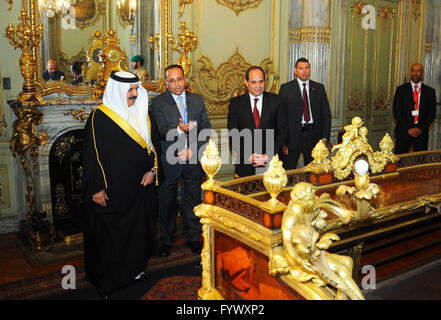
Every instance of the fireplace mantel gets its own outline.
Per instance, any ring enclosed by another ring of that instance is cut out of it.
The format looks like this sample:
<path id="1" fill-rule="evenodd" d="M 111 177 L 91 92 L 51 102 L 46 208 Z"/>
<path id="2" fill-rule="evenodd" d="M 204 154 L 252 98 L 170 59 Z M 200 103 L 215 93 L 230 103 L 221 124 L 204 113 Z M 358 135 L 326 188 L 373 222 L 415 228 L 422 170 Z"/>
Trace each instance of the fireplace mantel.
<path id="1" fill-rule="evenodd" d="M 38 155 L 36 158 L 36 167 L 34 168 L 32 162 L 32 157 L 28 154 L 23 155 L 24 161 L 27 161 L 28 170 L 26 172 L 20 161 L 18 161 L 19 170 L 16 176 L 17 196 L 20 204 L 18 217 L 19 221 L 25 220 L 29 207 L 29 185 L 32 189 L 34 210 L 41 212 L 46 212 L 46 216 L 49 222 L 53 222 L 53 213 L 51 195 L 49 164 L 49 154 L 54 143 L 59 137 L 68 132 L 74 130 L 83 129 L 88 115 L 95 108 L 102 103 L 99 101 L 86 98 L 64 99 L 55 95 L 54 98 L 46 100 L 44 105 L 40 105 L 26 106 L 17 101 L 9 101 L 8 103 L 17 116 L 17 109 L 26 110 L 23 112 L 35 112 L 41 117 L 41 121 L 36 121 L 32 126 L 36 132 L 28 133 L 38 138 L 47 135 L 47 138 L 44 144 L 38 146 Z M 30 148 L 24 153 L 32 153 Z M 14 125 L 14 132 L 16 132 L 16 125 Z M 16 152 L 16 159 L 20 160 Z M 20 120 L 16 116 L 16 122 Z"/>

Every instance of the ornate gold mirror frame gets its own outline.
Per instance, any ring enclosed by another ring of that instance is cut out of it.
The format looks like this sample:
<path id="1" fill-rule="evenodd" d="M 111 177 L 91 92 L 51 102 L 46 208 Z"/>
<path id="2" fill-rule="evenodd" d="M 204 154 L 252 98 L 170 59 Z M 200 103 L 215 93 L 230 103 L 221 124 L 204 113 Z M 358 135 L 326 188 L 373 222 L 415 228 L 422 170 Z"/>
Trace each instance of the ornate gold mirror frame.
<path id="1" fill-rule="evenodd" d="M 45 31 L 40 23 L 40 11 L 38 5 L 38 0 L 29 0 L 29 4 L 24 0 L 21 15 L 17 19 L 21 21 L 14 27 L 11 22 L 6 29 L 6 34 L 11 45 L 22 50 L 20 61 L 20 67 L 22 75 L 24 79 L 23 91 L 19 93 L 18 98 L 21 102 L 28 105 L 33 104 L 44 104 L 43 96 L 58 92 L 63 92 L 70 96 L 83 96 L 92 95 L 92 86 L 77 86 L 62 82 L 55 82 L 51 83 L 43 81 L 41 75 L 42 75 L 41 52 L 40 41 L 42 35 Z M 171 27 L 171 0 L 162 0 L 160 8 L 160 37 L 159 42 L 160 62 L 159 79 L 151 81 L 147 81 L 143 82 L 144 87 L 150 91 L 160 92 L 165 90 L 165 81 L 163 73 L 171 58 L 171 51 L 168 43 L 166 37 Z"/>

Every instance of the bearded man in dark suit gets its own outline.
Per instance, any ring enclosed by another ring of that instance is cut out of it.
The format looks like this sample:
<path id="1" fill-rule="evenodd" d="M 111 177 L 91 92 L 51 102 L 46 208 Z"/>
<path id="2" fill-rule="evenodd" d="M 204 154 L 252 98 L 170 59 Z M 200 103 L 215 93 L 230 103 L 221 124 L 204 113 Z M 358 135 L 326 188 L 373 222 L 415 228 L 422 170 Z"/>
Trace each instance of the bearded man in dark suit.
<path id="1" fill-rule="evenodd" d="M 413 146 L 413 151 L 423 151 L 428 149 L 428 136 L 429 127 L 436 115 L 436 93 L 434 89 L 422 83 L 424 72 L 424 68 L 420 63 L 416 63 L 411 66 L 411 81 L 402 85 L 397 87 L 394 98 L 393 105 L 393 113 L 396 120 L 395 135 L 396 141 L 395 150 L 395 154 L 408 153 L 410 146 Z"/>
<path id="2" fill-rule="evenodd" d="M 320 139 L 327 143 L 329 142 L 331 127 L 331 112 L 325 89 L 323 84 L 310 80 L 310 63 L 306 58 L 301 58 L 296 61 L 295 70 L 296 79 L 282 85 L 279 92 L 279 95 L 282 101 L 282 111 L 284 124 L 281 125 L 280 129 L 282 149 L 282 160 L 284 164 L 284 168 L 287 170 L 296 168 L 300 154 L 303 154 L 304 164 L 305 165 L 312 161 L 311 152 Z"/>

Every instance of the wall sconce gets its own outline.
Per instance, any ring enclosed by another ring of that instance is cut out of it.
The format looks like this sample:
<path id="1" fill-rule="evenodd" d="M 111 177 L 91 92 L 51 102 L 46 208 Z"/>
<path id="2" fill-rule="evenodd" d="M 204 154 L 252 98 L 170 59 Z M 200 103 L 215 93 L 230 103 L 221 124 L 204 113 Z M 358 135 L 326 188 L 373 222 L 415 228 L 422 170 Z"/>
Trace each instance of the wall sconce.
<path id="1" fill-rule="evenodd" d="M 124 0 L 116 0 L 117 7 L 119 11 L 119 15 L 122 20 L 129 23 L 131 26 L 131 33 L 133 33 L 135 17 L 136 9 L 136 0 L 128 0 L 130 1 Z"/>

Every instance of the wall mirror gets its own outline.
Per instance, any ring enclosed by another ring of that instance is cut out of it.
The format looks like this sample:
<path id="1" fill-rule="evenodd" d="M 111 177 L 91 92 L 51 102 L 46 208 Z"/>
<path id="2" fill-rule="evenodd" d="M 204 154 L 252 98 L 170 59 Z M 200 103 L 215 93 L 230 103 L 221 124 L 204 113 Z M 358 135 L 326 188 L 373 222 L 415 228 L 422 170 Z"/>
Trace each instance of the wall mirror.
<path id="1" fill-rule="evenodd" d="M 31 10 L 34 14 L 36 24 L 41 23 L 45 31 L 40 46 L 36 51 L 37 68 L 36 75 L 37 83 L 43 95 L 59 92 L 64 92 L 70 95 L 86 95 L 91 94 L 92 84 L 96 78 L 100 62 L 99 54 L 100 50 L 100 41 L 109 29 L 115 30 L 120 41 L 120 46 L 126 57 L 123 64 L 129 71 L 133 70 L 129 59 L 136 54 L 144 57 L 144 67 L 150 76 L 142 83 L 148 90 L 160 91 L 161 85 L 162 71 L 170 56 L 170 52 L 165 41 L 169 26 L 169 10 L 171 0 L 50 0 L 31 0 Z M 49 78 L 44 73 L 48 68 L 48 60 L 56 60 L 58 74 L 51 73 Z M 148 39 L 155 34 L 160 35 L 154 51 Z M 76 79 L 74 71 L 80 68 L 86 79 Z"/>

